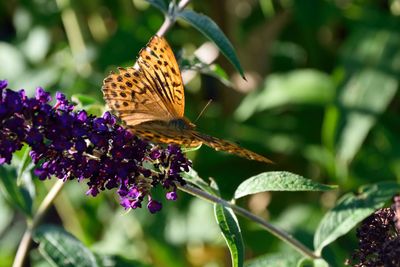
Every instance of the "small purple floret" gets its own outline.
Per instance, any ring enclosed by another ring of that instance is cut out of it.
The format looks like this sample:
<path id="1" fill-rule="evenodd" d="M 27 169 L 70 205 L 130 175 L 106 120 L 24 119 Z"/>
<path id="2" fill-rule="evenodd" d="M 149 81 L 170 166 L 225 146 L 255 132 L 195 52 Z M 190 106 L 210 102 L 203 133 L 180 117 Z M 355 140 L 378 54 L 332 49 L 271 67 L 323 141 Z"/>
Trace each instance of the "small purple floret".
<path id="1" fill-rule="evenodd" d="M 173 192 L 169 192 L 166 194 L 166 198 L 169 200 L 173 200 L 174 202 L 177 198 L 178 197 L 176 191 L 171 191 Z"/>
<path id="2" fill-rule="evenodd" d="M 36 90 L 36 95 L 35 95 L 37 100 L 39 100 L 42 104 L 46 104 L 47 102 L 51 101 L 51 98 L 50 93 L 46 92 L 42 87 L 38 87 Z"/>
<path id="3" fill-rule="evenodd" d="M 162 206 L 163 205 L 159 202 L 152 199 L 148 202 L 148 203 L 147 207 L 150 212 L 151 213 L 155 213 L 161 210 Z"/>
<path id="4" fill-rule="evenodd" d="M 8 84 L 7 80 L 0 80 L 0 90 L 2 90 L 8 86 Z"/>

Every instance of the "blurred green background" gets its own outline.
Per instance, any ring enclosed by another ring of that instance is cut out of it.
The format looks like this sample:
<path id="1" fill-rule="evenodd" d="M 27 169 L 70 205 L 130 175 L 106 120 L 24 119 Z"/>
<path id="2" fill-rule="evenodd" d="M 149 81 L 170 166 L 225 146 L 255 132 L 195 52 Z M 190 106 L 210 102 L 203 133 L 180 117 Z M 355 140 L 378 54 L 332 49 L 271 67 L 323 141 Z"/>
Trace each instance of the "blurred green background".
<path id="1" fill-rule="evenodd" d="M 398 91 L 400 74 L 400 1 L 355 1 L 233 0 L 205 1 L 193 0 L 189 7 L 212 18 L 225 33 L 235 48 L 247 78 L 246 83 L 221 54 L 213 67 L 189 73 L 194 53 L 201 59 L 216 50 L 210 47 L 201 53 L 194 52 L 208 39 L 187 24 L 179 21 L 166 35 L 180 62 L 185 62 L 186 98 L 186 116 L 194 121 L 209 99 L 214 100 L 196 123 L 200 131 L 236 142 L 273 160 L 276 165 L 265 165 L 203 147 L 199 150 L 189 153 L 195 170 L 205 179 L 211 177 L 217 181 L 224 197 L 230 199 L 239 182 L 262 171 L 286 170 L 323 183 L 340 185 L 338 191 L 323 193 L 263 193 L 241 200 L 239 204 L 286 230 L 311 248 L 314 231 L 323 215 L 344 192 L 356 191 L 359 186 L 380 181 L 400 179 L 400 100 Z M 143 0 L 87 0 L 32 0 L 0 1 L 0 79 L 8 79 L 10 89 L 24 88 L 32 95 L 37 85 L 53 92 L 62 91 L 69 97 L 78 94 L 94 97 L 98 101 L 87 108 L 100 115 L 104 104 L 100 90 L 103 78 L 116 66 L 132 66 L 138 52 L 157 31 L 163 22 L 163 14 Z M 95 198 L 85 196 L 86 185 L 73 182 L 67 185 L 44 222 L 61 225 L 99 255 L 110 255 L 110 260 L 135 266 L 229 266 L 230 257 L 214 218 L 211 205 L 181 192 L 177 202 L 165 202 L 162 212 L 152 216 L 144 209 L 125 213 L 112 193 L 105 193 Z M 23 216 L 0 195 L 0 266 L 10 266 L 25 226 Z M 240 219 L 248 259 L 268 253 L 296 254 L 292 249 L 251 222 Z M 357 244 L 352 231 L 324 250 L 324 255 L 333 266 L 341 266 Z M 53 182 L 40 183 L 35 181 L 38 202 Z M 31 254 L 31 261 L 39 266 L 42 261 L 35 250 Z"/>

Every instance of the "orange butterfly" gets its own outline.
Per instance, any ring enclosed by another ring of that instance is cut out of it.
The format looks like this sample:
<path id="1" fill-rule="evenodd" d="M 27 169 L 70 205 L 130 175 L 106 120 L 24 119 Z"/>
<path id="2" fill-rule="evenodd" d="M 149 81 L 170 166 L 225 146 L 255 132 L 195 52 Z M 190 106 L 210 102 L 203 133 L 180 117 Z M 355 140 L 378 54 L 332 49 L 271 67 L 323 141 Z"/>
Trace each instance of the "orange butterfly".
<path id="1" fill-rule="evenodd" d="M 135 66 L 127 68 L 118 68 L 119 73 L 112 73 L 104 80 L 102 89 L 105 100 L 111 109 L 118 112 L 120 118 L 124 121 L 131 132 L 149 141 L 161 143 L 182 145 L 186 147 L 195 147 L 204 144 L 217 150 L 221 150 L 241 156 L 249 159 L 263 162 L 272 163 L 270 160 L 249 150 L 240 147 L 236 144 L 197 132 L 194 124 L 184 117 L 184 89 L 181 74 L 175 57 L 167 41 L 162 37 L 154 36 L 149 42 L 146 47 L 141 50 Z"/>

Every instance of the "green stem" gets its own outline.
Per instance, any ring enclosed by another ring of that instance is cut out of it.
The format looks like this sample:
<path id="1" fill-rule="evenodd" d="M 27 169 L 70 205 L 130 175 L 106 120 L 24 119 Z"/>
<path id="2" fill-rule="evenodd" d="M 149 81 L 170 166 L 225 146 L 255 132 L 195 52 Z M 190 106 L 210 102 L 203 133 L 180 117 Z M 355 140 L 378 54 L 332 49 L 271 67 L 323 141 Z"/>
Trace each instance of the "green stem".
<path id="1" fill-rule="evenodd" d="M 168 30 L 172 27 L 175 22 L 175 14 L 173 14 L 171 18 L 170 14 L 167 14 L 166 13 L 164 22 L 160 28 L 157 32 L 156 35 L 162 37 L 160 36 L 164 36 Z M 176 12 L 178 12 L 184 9 L 190 2 L 190 0 L 181 0 L 177 6 L 177 8 Z"/>
<path id="2" fill-rule="evenodd" d="M 17 250 L 12 267 L 20 267 L 24 266 L 24 263 L 29 250 L 29 246 L 30 246 L 34 229 L 36 228 L 44 216 L 58 194 L 64 185 L 64 182 L 61 180 L 57 180 L 57 181 L 50 190 L 46 196 L 41 203 L 36 213 L 30 222 L 29 220 L 25 231 Z"/>
<path id="3" fill-rule="evenodd" d="M 190 194 L 215 204 L 219 204 L 231 209 L 237 214 L 241 216 L 257 223 L 263 228 L 280 239 L 285 241 L 302 254 L 308 258 L 317 259 L 319 258 L 313 251 L 308 248 L 299 241 L 287 233 L 280 229 L 270 224 L 260 217 L 253 214 L 247 210 L 223 199 L 214 195 L 212 195 L 202 190 L 187 184 L 183 186 L 178 186 L 179 189 Z"/>

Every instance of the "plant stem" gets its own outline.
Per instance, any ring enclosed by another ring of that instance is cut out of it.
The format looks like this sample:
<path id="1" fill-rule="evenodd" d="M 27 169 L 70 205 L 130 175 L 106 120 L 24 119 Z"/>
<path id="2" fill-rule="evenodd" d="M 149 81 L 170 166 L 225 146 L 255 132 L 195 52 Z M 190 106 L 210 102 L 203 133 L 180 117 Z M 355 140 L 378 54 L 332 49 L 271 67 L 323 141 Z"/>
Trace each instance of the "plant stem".
<path id="1" fill-rule="evenodd" d="M 178 184 L 178 188 L 183 191 L 198 197 L 215 204 L 219 204 L 231 209 L 237 214 L 241 216 L 257 223 L 263 228 L 280 239 L 285 241 L 302 254 L 309 258 L 315 259 L 319 258 L 314 252 L 305 246 L 299 241 L 287 233 L 280 229 L 270 224 L 260 217 L 253 214 L 247 210 L 223 199 L 214 195 L 212 195 L 204 191 L 188 184 L 180 187 Z"/>
<path id="2" fill-rule="evenodd" d="M 17 251 L 12 267 L 22 267 L 26 258 L 32 238 L 33 231 L 36 228 L 43 217 L 64 185 L 64 181 L 58 179 L 57 181 L 50 190 L 46 196 L 41 203 L 37 211 L 32 220 L 28 221 L 27 228 L 25 231 L 17 250 Z"/>
<path id="3" fill-rule="evenodd" d="M 164 36 L 168 30 L 172 27 L 176 20 L 175 15 L 175 14 L 166 14 L 165 17 L 165 19 L 159 30 L 157 31 L 156 35 L 162 37 L 160 36 Z M 190 2 L 190 0 L 182 0 L 178 3 L 176 12 L 182 11 Z"/>

